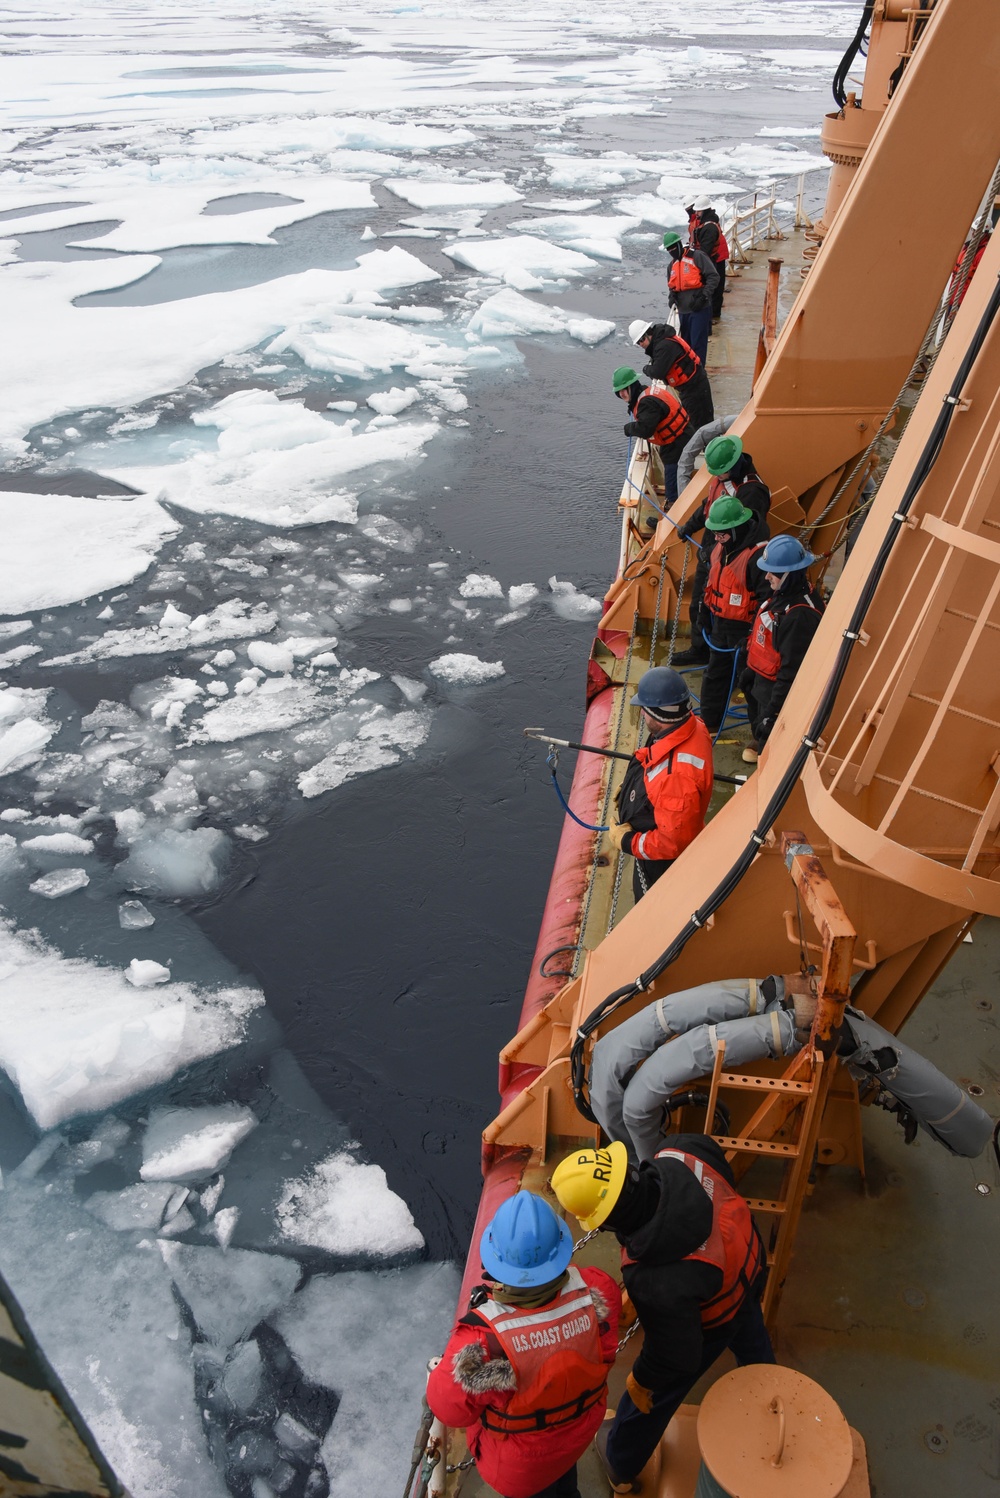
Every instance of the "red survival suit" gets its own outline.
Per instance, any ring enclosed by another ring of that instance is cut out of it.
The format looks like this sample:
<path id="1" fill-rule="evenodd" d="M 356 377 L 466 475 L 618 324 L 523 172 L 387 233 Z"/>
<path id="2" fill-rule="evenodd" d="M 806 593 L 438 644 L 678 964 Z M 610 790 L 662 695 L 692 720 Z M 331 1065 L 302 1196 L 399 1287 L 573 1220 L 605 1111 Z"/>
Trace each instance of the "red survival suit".
<path id="1" fill-rule="evenodd" d="M 643 861 L 675 860 L 703 829 L 713 789 L 713 761 L 711 736 L 702 719 L 693 713 L 681 726 L 654 739 L 650 744 L 635 751 L 632 762 L 642 767 L 643 786 L 636 785 L 631 765 L 626 772 L 618 802 L 620 820 L 632 822 L 634 817 L 641 826 L 624 837 L 622 850 Z M 648 810 L 655 821 L 654 827 L 643 830 L 640 823 L 650 821 L 640 810 L 641 794 L 644 788 Z"/>
<path id="2" fill-rule="evenodd" d="M 451 1428 L 465 1427 L 469 1449 L 484 1480 L 507 1498 L 530 1498 L 565 1475 L 582 1454 L 602 1423 L 607 1403 L 606 1377 L 617 1351 L 620 1290 L 603 1270 L 571 1267 L 557 1295 L 543 1306 L 527 1308 L 496 1302 L 488 1294 L 459 1320 L 427 1388 L 428 1403 L 435 1415 Z"/>

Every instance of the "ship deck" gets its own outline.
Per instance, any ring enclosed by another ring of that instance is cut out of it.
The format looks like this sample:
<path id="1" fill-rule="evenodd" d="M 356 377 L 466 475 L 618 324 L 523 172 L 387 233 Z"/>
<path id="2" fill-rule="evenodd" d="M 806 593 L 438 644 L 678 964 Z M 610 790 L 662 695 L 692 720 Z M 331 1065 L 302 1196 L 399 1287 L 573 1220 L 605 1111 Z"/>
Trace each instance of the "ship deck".
<path id="1" fill-rule="evenodd" d="M 934 1498 L 959 1493 L 975 1498 L 1000 1491 L 1000 1297 L 994 1289 L 1000 1234 L 1000 1175 L 991 1154 L 974 1161 L 953 1157 L 924 1134 L 907 1147 L 895 1119 L 875 1108 L 862 1112 L 866 1174 L 848 1166 L 819 1168 L 804 1209 L 790 1271 L 773 1330 L 778 1360 L 815 1378 L 833 1395 L 867 1447 L 871 1492 L 881 1498 Z M 968 1089 L 992 1115 L 1000 1113 L 1000 1001 L 995 988 L 1000 965 L 1000 921 L 983 919 L 953 957 L 906 1026 L 905 1039 Z M 739 411 L 749 395 L 769 254 L 785 260 L 779 304 L 782 319 L 800 284 L 802 237 L 795 235 L 761 253 L 730 284 L 723 319 L 708 348 L 716 412 Z M 693 1439 L 695 1409 L 686 1407 L 669 1433 L 660 1477 L 647 1485 L 647 1498 L 692 1498 L 696 1478 Z M 617 882 L 614 862 L 596 866 L 582 944 L 595 947 L 632 904 L 628 877 Z M 749 730 L 737 725 L 723 730 L 716 752 L 716 770 L 729 775 L 748 773 L 740 758 Z M 583 1498 L 604 1498 L 609 1487 L 592 1448 L 578 1464 Z M 614 1271 L 617 1258 L 615 1239 L 606 1233 L 582 1250 L 580 1259 Z M 493 1493 L 471 1469 L 449 1480 L 448 1494 L 484 1498 Z M 610 1398 L 613 1409 L 638 1343 L 634 1338 L 613 1372 Z M 733 1361 L 727 1354 L 691 1392 L 692 1406 Z M 648 664 L 648 635 L 632 654 L 627 677 L 635 682 Z M 617 747 L 632 749 L 637 724 L 626 714 Z M 525 1174 L 524 1185 L 546 1191 L 548 1170 Z M 456 1432 L 450 1441 L 449 1462 L 465 1457 L 464 1445 Z M 734 789 L 720 785 L 712 804 L 716 811 Z M 846 1492 L 864 1494 L 868 1484 L 851 1481 Z M 662 638 L 655 662 L 666 662 Z"/>

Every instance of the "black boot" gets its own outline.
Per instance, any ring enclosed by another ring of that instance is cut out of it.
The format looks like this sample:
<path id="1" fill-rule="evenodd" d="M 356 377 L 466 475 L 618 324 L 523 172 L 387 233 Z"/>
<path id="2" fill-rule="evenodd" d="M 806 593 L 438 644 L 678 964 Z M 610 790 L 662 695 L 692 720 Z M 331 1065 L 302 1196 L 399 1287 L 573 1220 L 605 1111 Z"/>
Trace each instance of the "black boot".
<path id="1" fill-rule="evenodd" d="M 678 668 L 708 664 L 710 657 L 708 646 L 702 644 L 694 644 L 682 653 L 674 655 L 671 664 L 674 668 Z"/>

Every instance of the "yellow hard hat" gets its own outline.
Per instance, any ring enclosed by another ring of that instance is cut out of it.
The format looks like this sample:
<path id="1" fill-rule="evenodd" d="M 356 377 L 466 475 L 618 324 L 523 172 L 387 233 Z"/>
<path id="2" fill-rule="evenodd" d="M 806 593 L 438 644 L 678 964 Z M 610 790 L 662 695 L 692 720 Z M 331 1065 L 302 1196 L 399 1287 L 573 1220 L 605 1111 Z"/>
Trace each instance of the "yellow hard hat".
<path id="1" fill-rule="evenodd" d="M 584 1148 L 566 1157 L 555 1170 L 550 1183 L 562 1207 L 576 1216 L 586 1231 L 600 1226 L 611 1212 L 621 1193 L 628 1169 L 628 1154 L 624 1144 L 616 1141 L 604 1149 Z"/>

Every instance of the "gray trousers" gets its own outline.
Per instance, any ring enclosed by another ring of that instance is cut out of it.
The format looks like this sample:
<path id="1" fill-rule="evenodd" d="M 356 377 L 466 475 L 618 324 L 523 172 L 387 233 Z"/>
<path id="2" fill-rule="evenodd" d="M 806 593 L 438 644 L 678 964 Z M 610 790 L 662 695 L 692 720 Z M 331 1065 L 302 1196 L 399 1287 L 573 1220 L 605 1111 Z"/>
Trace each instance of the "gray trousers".
<path id="1" fill-rule="evenodd" d="M 785 992 L 782 978 L 776 977 L 776 999 L 767 1005 L 755 979 L 732 979 L 701 985 L 654 1002 L 599 1040 L 594 1048 L 590 1081 L 591 1106 L 607 1137 L 625 1143 L 630 1153 L 641 1161 L 652 1159 L 663 1143 L 666 1102 L 674 1091 L 712 1071 L 719 1040 L 726 1043 L 726 1061 L 737 1067 L 761 1058 L 787 1056 L 799 1049 L 792 1014 L 780 1007 Z"/>

